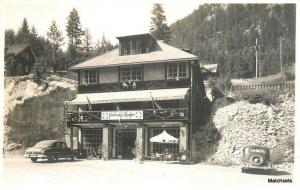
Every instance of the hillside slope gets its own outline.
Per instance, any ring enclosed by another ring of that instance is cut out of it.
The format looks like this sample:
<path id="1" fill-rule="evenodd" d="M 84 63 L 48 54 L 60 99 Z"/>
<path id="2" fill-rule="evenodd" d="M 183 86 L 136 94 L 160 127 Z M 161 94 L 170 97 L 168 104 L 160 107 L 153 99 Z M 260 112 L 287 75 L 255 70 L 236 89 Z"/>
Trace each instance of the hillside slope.
<path id="1" fill-rule="evenodd" d="M 278 73 L 280 70 L 280 59 L 279 55 L 280 43 L 279 37 L 285 37 L 282 41 L 282 50 L 284 54 L 282 58 L 283 66 L 295 63 L 295 46 L 296 6 L 292 4 L 203 4 L 189 15 L 171 25 L 170 27 L 172 31 L 171 40 L 171 44 L 177 47 L 191 49 L 193 54 L 199 56 L 201 64 L 219 64 L 218 69 L 221 75 L 224 75 L 230 78 L 250 78 L 255 76 L 255 51 L 251 47 L 255 45 L 257 37 L 259 45 L 263 47 L 258 51 L 259 69 L 259 76 L 265 76 Z"/>
<path id="2" fill-rule="evenodd" d="M 48 76 L 46 80 L 40 84 L 34 82 L 32 74 L 28 76 L 16 77 L 9 77 L 5 78 L 5 109 L 4 124 L 5 128 L 4 133 L 5 137 L 4 140 L 4 144 L 13 143 L 19 143 L 25 146 L 29 146 L 37 141 L 42 139 L 63 138 L 64 134 L 62 123 L 63 123 L 63 114 L 64 102 L 76 95 L 76 81 L 55 76 L 54 75 Z"/>
<path id="3" fill-rule="evenodd" d="M 271 158 L 276 165 L 285 162 L 294 162 L 294 143 L 295 121 L 295 97 L 294 93 L 287 93 L 279 96 L 278 101 L 274 108 L 261 103 L 251 104 L 247 101 L 237 101 L 232 103 L 227 102 L 223 99 L 218 99 L 213 105 L 211 119 L 203 129 L 198 133 L 194 135 L 198 150 L 196 152 L 199 158 L 215 164 L 228 165 L 240 164 L 242 153 L 242 148 L 247 145 L 257 145 L 266 146 L 271 149 Z"/>

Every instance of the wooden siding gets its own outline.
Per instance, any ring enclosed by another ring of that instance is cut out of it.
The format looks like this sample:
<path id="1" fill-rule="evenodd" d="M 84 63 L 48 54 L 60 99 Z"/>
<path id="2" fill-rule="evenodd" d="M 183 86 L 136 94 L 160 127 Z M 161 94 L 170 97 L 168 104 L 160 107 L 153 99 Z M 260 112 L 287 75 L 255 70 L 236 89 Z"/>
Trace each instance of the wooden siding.
<path id="1" fill-rule="evenodd" d="M 163 63 L 158 63 L 156 64 L 150 64 L 152 65 L 148 64 L 144 65 L 144 81 L 157 80 L 164 80 L 165 78 L 165 67 Z"/>
<path id="2" fill-rule="evenodd" d="M 119 82 L 119 70 L 118 72 L 119 68 L 117 67 L 105 67 L 107 68 L 103 68 L 99 69 L 99 82 L 100 84 L 113 83 Z"/>

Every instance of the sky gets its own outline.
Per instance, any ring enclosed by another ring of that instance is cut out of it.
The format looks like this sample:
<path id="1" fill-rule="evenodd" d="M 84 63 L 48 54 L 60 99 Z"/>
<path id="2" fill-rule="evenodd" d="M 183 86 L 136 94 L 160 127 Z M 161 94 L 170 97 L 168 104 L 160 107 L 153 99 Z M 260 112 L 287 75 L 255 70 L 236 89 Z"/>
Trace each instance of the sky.
<path id="1" fill-rule="evenodd" d="M 197 9 L 200 4 L 200 0 L 116 0 L 0 0 L 0 10 L 2 18 L 4 22 L 4 28 L 6 29 L 10 28 L 16 31 L 20 26 L 24 17 L 26 17 L 30 26 L 34 25 L 40 35 L 46 36 L 47 31 L 50 25 L 52 20 L 56 21 L 61 31 L 66 35 L 65 28 L 68 16 L 72 8 L 76 8 L 79 13 L 80 19 L 83 29 L 87 28 L 90 30 L 94 44 L 99 39 L 101 39 L 103 34 L 114 43 L 118 42 L 114 37 L 132 34 L 144 33 L 149 31 L 151 12 L 153 3 L 160 3 L 162 4 L 166 14 L 168 24 L 173 23 L 182 18 L 190 14 L 195 9 Z"/>

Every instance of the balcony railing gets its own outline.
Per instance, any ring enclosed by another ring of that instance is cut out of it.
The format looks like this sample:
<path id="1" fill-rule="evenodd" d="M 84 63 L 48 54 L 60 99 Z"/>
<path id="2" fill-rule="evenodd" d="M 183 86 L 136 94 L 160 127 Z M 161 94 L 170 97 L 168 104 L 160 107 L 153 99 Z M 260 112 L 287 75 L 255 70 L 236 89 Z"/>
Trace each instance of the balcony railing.
<path id="1" fill-rule="evenodd" d="M 123 85 L 123 83 L 122 82 L 114 83 L 94 84 L 79 84 L 78 88 L 78 92 L 81 93 L 87 93 L 108 92 L 123 91 L 138 90 L 159 89 L 176 88 L 180 88 L 189 87 L 190 85 L 190 79 L 181 79 L 177 81 L 178 80 L 172 79 L 165 79 L 167 80 L 162 80 L 142 81 L 135 81 L 135 85 L 131 84 L 127 85 Z"/>
<path id="2" fill-rule="evenodd" d="M 151 109 L 138 110 L 130 111 L 132 110 L 112 111 L 90 111 L 72 112 L 68 112 L 67 119 L 68 123 L 109 123 L 132 122 L 136 122 L 159 121 L 188 121 L 189 117 L 188 108 L 176 108 L 172 109 L 161 109 L 157 110 Z M 121 113 L 121 115 L 117 114 Z"/>

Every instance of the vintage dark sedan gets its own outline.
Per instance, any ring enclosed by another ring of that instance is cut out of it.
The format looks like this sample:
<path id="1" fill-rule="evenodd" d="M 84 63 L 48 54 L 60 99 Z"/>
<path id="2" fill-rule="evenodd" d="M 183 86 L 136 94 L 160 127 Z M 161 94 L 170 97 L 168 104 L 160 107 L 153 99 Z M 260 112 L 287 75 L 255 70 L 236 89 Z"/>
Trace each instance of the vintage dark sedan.
<path id="1" fill-rule="evenodd" d="M 265 173 L 270 173 L 272 170 L 273 165 L 270 159 L 270 150 L 268 147 L 260 146 L 245 146 L 243 149 L 243 153 L 242 162 L 243 166 L 242 168 L 242 172 L 246 172 L 251 170 L 262 171 L 267 172 Z"/>
<path id="2" fill-rule="evenodd" d="M 35 162 L 39 159 L 47 159 L 51 162 L 57 161 L 60 158 L 68 158 L 72 160 L 74 160 L 74 154 L 72 150 L 66 146 L 66 143 L 62 141 L 58 140 L 45 140 L 38 142 L 36 145 L 26 150 L 24 157 L 32 159 L 30 160 L 34 162 Z"/>

